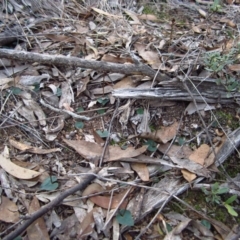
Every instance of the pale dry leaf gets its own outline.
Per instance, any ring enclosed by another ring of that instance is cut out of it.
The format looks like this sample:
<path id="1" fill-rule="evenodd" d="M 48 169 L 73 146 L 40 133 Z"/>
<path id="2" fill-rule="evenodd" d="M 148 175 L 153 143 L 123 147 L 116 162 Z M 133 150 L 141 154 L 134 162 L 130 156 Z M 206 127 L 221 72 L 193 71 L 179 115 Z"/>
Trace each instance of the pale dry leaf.
<path id="1" fill-rule="evenodd" d="M 125 10 L 125 12 L 129 17 L 130 15 L 130 18 L 134 21 L 129 21 L 130 24 L 134 25 L 139 24 L 140 26 L 141 22 L 139 20 L 138 15 L 137 17 L 136 13 L 133 12 L 128 10 Z"/>
<path id="2" fill-rule="evenodd" d="M 43 149 L 31 146 L 30 145 L 18 142 L 12 139 L 10 139 L 9 142 L 12 146 L 22 151 L 29 152 L 37 154 L 46 154 L 56 152 L 62 151 L 61 150 L 60 148 L 50 149 Z"/>
<path id="3" fill-rule="evenodd" d="M 27 228 L 27 232 L 28 238 L 30 240 L 39 240 L 46 239 L 46 240 L 50 239 L 49 236 L 47 228 L 43 218 L 41 217 L 39 218 Z M 40 209 L 40 205 L 38 200 L 36 196 L 34 196 L 32 201 L 31 202 L 28 210 L 29 214 L 32 214 Z"/>
<path id="4" fill-rule="evenodd" d="M 105 16 L 119 19 L 124 18 L 122 16 L 110 14 L 109 13 L 97 8 L 93 7 L 91 9 L 100 14 Z"/>
<path id="5" fill-rule="evenodd" d="M 81 93 L 86 90 L 87 85 L 90 79 L 89 76 L 86 77 L 76 81 L 75 84 L 75 85 L 77 89 L 77 98 L 80 94 Z"/>
<path id="6" fill-rule="evenodd" d="M 2 153 L 0 156 L 0 164 L 3 169 L 11 175 L 17 178 L 22 179 L 31 179 L 36 177 L 42 174 L 36 171 L 31 170 L 24 168 L 21 167 L 11 162 L 9 158 L 7 157 Z"/>
<path id="7" fill-rule="evenodd" d="M 193 173 L 188 171 L 189 170 L 183 169 L 181 169 L 181 173 L 183 174 L 184 179 L 188 181 L 188 182 L 192 182 L 195 178 L 196 180 L 197 175 Z"/>
<path id="8" fill-rule="evenodd" d="M 202 144 L 199 148 L 194 151 L 189 157 L 189 160 L 193 161 L 202 165 L 204 165 L 204 162 L 208 155 L 210 150 L 210 147 L 206 144 Z"/>
<path id="9" fill-rule="evenodd" d="M 158 22 L 159 20 L 155 15 L 149 14 L 140 14 L 142 15 L 138 15 L 138 18 L 143 20 L 147 20 L 155 22 Z"/>
<path id="10" fill-rule="evenodd" d="M 47 82 L 50 78 L 50 75 L 48 74 L 41 74 L 43 75 L 35 76 L 21 76 L 19 80 L 19 84 L 26 86 L 31 86 L 35 84 L 40 84 L 40 83 L 43 79 L 47 79 Z"/>
<path id="11" fill-rule="evenodd" d="M 113 87 L 113 89 L 121 89 L 128 88 L 132 88 L 136 87 L 136 83 L 133 82 L 131 77 L 130 76 L 123 78 L 123 79 L 116 83 Z"/>
<path id="12" fill-rule="evenodd" d="M 131 165 L 132 169 L 136 172 L 143 182 L 144 181 L 149 181 L 149 172 L 147 167 L 146 164 L 142 163 L 132 163 Z"/>
<path id="13" fill-rule="evenodd" d="M 71 103 L 73 100 L 72 94 L 71 87 L 68 82 L 63 82 L 61 85 L 61 90 L 62 92 L 61 97 L 59 103 L 59 107 L 60 109 L 67 106 L 71 106 Z"/>
<path id="14" fill-rule="evenodd" d="M 198 9 L 198 11 L 202 17 L 206 18 L 207 17 L 207 13 L 203 10 L 202 9 Z"/>
<path id="15" fill-rule="evenodd" d="M 17 205 L 12 201 L 10 201 L 7 197 L 3 196 L 1 196 L 0 213 L 0 220 L 4 222 L 11 223 L 16 223 L 19 219 L 19 214 Z"/>
<path id="16" fill-rule="evenodd" d="M 175 166 L 181 169 L 186 169 L 191 172 L 194 173 L 199 176 L 203 176 L 208 178 L 210 174 L 210 171 L 203 166 L 195 162 L 191 161 L 188 159 L 180 159 L 176 157 L 171 157 L 171 160 L 178 166 Z"/>

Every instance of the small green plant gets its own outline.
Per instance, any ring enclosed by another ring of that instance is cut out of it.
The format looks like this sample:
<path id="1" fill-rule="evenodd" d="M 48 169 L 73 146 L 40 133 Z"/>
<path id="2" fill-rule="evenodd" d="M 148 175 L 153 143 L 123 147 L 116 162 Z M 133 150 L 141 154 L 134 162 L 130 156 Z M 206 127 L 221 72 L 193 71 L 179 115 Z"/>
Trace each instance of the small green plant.
<path id="1" fill-rule="evenodd" d="M 227 210 L 230 215 L 234 216 L 238 216 L 237 212 L 235 211 L 231 205 L 237 198 L 237 197 L 238 196 L 234 195 L 229 198 L 224 202 L 223 203 L 221 196 L 219 195 L 225 194 L 229 191 L 228 187 L 221 187 L 220 188 L 219 183 L 215 182 L 211 187 L 211 190 L 207 190 L 207 189 L 203 187 L 202 189 L 203 193 L 207 196 L 206 199 L 207 202 L 213 204 L 223 205 Z"/>
<path id="2" fill-rule="evenodd" d="M 223 55 L 219 52 L 210 52 L 212 53 L 207 53 L 207 54 L 204 59 L 204 62 L 207 70 L 211 71 L 216 73 L 223 70 L 226 65 L 231 63 L 233 62 L 233 58 L 232 53 L 224 54 Z"/>
<path id="3" fill-rule="evenodd" d="M 222 12 L 222 5 L 221 5 L 219 0 L 214 0 L 213 4 L 210 6 L 210 10 L 213 12 L 219 12 L 217 13 Z"/>

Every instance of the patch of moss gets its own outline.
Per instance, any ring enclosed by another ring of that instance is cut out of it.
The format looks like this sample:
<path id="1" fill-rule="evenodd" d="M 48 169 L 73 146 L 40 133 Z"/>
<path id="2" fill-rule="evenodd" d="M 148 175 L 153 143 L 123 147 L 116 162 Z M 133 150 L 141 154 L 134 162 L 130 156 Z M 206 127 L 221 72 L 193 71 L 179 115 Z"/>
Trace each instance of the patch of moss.
<path id="1" fill-rule="evenodd" d="M 223 110 L 218 110 L 220 111 L 216 111 L 215 115 L 221 125 L 226 126 L 226 125 L 230 127 L 231 129 L 235 129 L 239 127 L 239 122 L 231 112 L 227 111 L 227 112 Z"/>

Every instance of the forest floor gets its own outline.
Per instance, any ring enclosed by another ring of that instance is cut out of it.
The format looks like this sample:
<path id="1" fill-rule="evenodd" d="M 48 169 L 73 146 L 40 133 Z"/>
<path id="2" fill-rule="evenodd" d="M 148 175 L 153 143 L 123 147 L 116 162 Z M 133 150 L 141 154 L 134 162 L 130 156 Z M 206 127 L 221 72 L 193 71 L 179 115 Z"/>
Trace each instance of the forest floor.
<path id="1" fill-rule="evenodd" d="M 240 192 L 240 168 L 238 147 L 240 143 L 240 10 L 239 1 L 168 0 L 164 1 L 128 1 L 112 0 L 106 1 L 48 0 L 42 1 L 11 0 L 0 2 L 0 84 L 1 90 L 0 125 L 0 239 L 127 239 L 238 239 L 240 232 L 239 202 Z"/>

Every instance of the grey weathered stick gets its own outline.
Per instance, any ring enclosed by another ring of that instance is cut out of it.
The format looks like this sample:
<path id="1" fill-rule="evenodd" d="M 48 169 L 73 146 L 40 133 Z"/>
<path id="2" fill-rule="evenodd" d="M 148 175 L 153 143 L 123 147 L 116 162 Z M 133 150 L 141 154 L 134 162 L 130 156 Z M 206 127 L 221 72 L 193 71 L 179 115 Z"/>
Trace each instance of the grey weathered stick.
<path id="1" fill-rule="evenodd" d="M 119 64 L 107 62 L 99 61 L 87 60 L 75 57 L 69 57 L 62 55 L 57 55 L 41 54 L 23 51 L 19 51 L 6 49 L 0 49 L 0 58 L 4 58 L 18 60 L 23 62 L 27 61 L 28 62 L 38 62 L 42 64 L 52 64 L 60 66 L 65 66 L 80 67 L 88 69 L 92 69 L 101 72 L 111 72 L 127 74 L 141 74 L 153 78 L 157 75 L 156 79 L 160 81 L 162 78 L 160 74 L 157 74 L 157 72 L 147 65 L 143 64 Z"/>
<path id="2" fill-rule="evenodd" d="M 71 195 L 76 192 L 85 189 L 90 182 L 96 178 L 96 176 L 95 174 L 101 169 L 96 169 L 93 173 L 92 175 L 91 173 L 85 177 L 84 178 L 82 182 L 81 182 L 77 185 L 69 189 L 61 194 L 56 198 L 52 201 L 31 215 L 30 215 L 28 220 L 27 220 L 14 231 L 10 233 L 10 234 L 3 238 L 3 240 L 12 240 L 21 234 L 36 220 L 45 214 L 49 211 L 54 207 L 61 203 L 64 199 L 70 195 Z"/>

